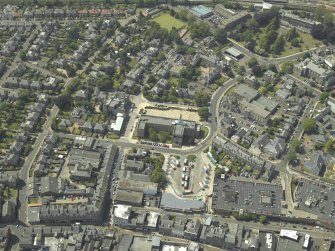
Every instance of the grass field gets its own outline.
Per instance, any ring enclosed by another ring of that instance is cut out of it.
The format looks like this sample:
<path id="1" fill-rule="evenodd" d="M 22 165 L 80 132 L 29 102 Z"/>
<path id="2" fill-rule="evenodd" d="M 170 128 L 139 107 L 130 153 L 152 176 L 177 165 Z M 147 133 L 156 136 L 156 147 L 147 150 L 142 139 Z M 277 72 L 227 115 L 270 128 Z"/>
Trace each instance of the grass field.
<path id="1" fill-rule="evenodd" d="M 303 51 L 322 45 L 322 42 L 313 38 L 310 34 L 305 33 L 301 32 L 297 32 L 299 33 L 299 37 L 304 41 L 300 44 L 302 46 L 298 47 L 294 47 L 288 42 L 285 43 L 285 47 L 283 52 L 280 55 L 281 57 L 290 55 Z"/>
<path id="2" fill-rule="evenodd" d="M 167 13 L 163 13 L 153 19 L 156 22 L 163 28 L 167 29 L 169 31 L 174 27 L 178 29 L 182 28 L 185 24 L 184 22 L 177 19 Z"/>

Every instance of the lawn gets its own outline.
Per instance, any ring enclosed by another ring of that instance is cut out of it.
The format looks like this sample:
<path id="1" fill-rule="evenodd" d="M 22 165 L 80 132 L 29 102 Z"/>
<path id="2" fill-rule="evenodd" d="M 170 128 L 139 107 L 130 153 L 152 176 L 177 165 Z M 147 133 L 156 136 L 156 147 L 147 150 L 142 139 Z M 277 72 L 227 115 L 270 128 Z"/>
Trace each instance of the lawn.
<path id="1" fill-rule="evenodd" d="M 322 45 L 322 42 L 313 38 L 310 34 L 305 33 L 301 32 L 298 32 L 300 37 L 303 41 L 300 45 L 300 47 L 294 47 L 288 42 L 285 43 L 285 47 L 283 52 L 280 55 L 281 57 L 290 55 L 304 51 Z"/>
<path id="2" fill-rule="evenodd" d="M 169 31 L 174 27 L 178 29 L 179 29 L 186 25 L 185 24 L 184 22 L 175 18 L 169 14 L 168 13 L 164 13 L 154 18 L 153 20 L 158 23 L 161 27 L 166 29 Z"/>

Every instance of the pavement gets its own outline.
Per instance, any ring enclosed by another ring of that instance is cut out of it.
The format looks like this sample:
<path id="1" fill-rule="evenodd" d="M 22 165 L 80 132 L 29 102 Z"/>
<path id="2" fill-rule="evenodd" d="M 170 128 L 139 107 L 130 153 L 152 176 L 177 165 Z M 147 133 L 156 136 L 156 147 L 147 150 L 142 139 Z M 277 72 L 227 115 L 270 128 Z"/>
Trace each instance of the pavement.
<path id="1" fill-rule="evenodd" d="M 122 138 L 118 140 L 99 139 L 107 144 L 114 144 L 121 148 L 128 147 L 138 147 L 146 149 L 155 150 L 167 154 L 197 154 L 206 148 L 217 134 L 219 124 L 217 121 L 218 117 L 218 110 L 221 99 L 227 90 L 237 83 L 237 79 L 229 79 L 225 84 L 213 93 L 210 103 L 210 129 L 207 137 L 197 145 L 193 147 L 184 148 L 180 149 L 168 148 L 157 146 L 152 146 L 136 143 L 131 140 L 126 138 Z M 32 166 L 37 155 L 43 143 L 45 138 L 51 131 L 50 127 L 59 112 L 58 108 L 54 106 L 43 127 L 43 131 L 37 137 L 31 152 L 27 157 L 24 164 L 19 173 L 20 179 L 26 182 L 28 181 L 29 171 Z M 285 186 L 286 200 L 294 216 L 293 201 L 291 194 L 291 176 L 297 173 L 289 168 L 287 158 L 275 164 L 282 175 L 283 181 Z M 27 217 L 27 203 L 26 198 L 27 188 L 27 184 L 22 184 L 22 188 L 19 193 L 19 221 L 26 225 Z M 231 39 L 229 39 L 234 45 L 238 49 L 248 57 L 254 57 L 262 64 L 268 64 L 270 58 L 265 58 L 251 52 L 235 41 Z M 64 88 L 71 82 L 73 78 L 65 78 L 57 75 L 37 65 L 25 62 L 26 66 L 51 76 L 57 77 L 65 82 Z M 271 58 L 271 62 L 278 66 L 285 61 L 290 61 L 295 60 L 302 56 L 307 50 L 289 56 L 277 58 Z M 270 223 L 266 225 L 259 225 L 259 223 L 252 223 L 248 222 L 244 224 L 247 226 L 259 228 L 267 230 L 280 230 L 281 226 L 274 223 Z M 15 68 L 20 61 L 18 52 L 12 63 L 0 80 L 0 86 Z M 38 26 L 22 46 L 22 50 L 28 49 L 31 44 L 32 40 L 39 30 L 41 22 L 37 21 L 33 21 Z M 100 52 L 98 49 L 88 60 L 82 69 L 77 71 L 76 75 L 81 75 L 94 60 Z M 312 88 L 315 93 L 321 93 L 318 89 L 311 87 L 306 83 L 291 75 L 292 78 L 296 80 L 299 85 Z M 314 229 L 306 230 L 304 228 L 303 232 L 308 231 L 314 235 L 323 237 L 324 233 L 319 230 Z M 75 135 L 59 133 L 61 137 L 73 138 L 78 137 Z M 135 17 L 130 17 L 121 21 L 121 25 L 125 25 Z M 296 135 L 302 135 L 303 131 L 301 125 L 297 128 Z M 17 228 L 13 228 L 13 233 L 18 232 L 22 229 L 22 225 Z M 116 165 L 120 167 L 122 151 Z M 220 220 L 238 222 L 235 220 L 224 218 L 220 218 Z M 158 103 L 147 101 L 151 105 L 158 105 Z M 301 119 L 307 117 L 307 109 Z M 307 51 L 314 51 L 319 48 L 313 48 Z M 318 96 L 314 98 L 312 103 L 317 101 Z M 179 106 L 186 109 L 191 106 Z M 109 39 L 104 42 L 108 44 L 111 40 Z M 114 188 L 111 188 L 111 197 L 113 193 Z M 331 233 L 333 237 L 335 238 L 335 234 Z M 250 70 L 248 68 L 246 75 Z"/>
<path id="2" fill-rule="evenodd" d="M 57 116 L 59 112 L 59 108 L 55 105 L 54 105 L 46 121 L 43 126 L 42 132 L 38 136 L 32 148 L 32 150 L 26 158 L 25 162 L 20 171 L 19 176 L 22 181 L 27 182 L 29 177 L 29 172 L 40 149 L 43 143 L 45 138 L 51 131 L 51 125 L 54 120 Z M 27 224 L 27 199 L 26 199 L 28 184 L 23 183 L 21 189 L 19 193 L 19 207 L 18 218 L 19 222 L 24 223 L 22 224 Z M 81 70 L 78 70 L 76 75 L 79 75 L 83 73 L 94 59 L 95 59 L 101 51 L 98 50 L 91 56 Z M 64 88 L 72 82 L 73 78 L 66 78 L 65 81 Z M 111 39 L 107 39 L 104 43 L 109 43 Z M 29 47 L 29 44 L 25 44 L 25 46 Z M 31 64 L 27 66 L 32 66 Z"/>
<path id="3" fill-rule="evenodd" d="M 16 55 L 13 60 L 10 66 L 11 67 L 8 67 L 6 71 L 2 76 L 0 79 L 0 86 L 2 86 L 4 82 L 8 77 L 16 68 L 18 64 L 21 60 L 19 51 L 15 53 L 17 54 Z M 39 26 L 35 28 L 35 29 L 26 40 L 23 44 L 21 49 L 19 50 L 22 51 L 27 50 L 32 43 L 33 38 L 38 34 L 39 29 L 40 25 Z"/>

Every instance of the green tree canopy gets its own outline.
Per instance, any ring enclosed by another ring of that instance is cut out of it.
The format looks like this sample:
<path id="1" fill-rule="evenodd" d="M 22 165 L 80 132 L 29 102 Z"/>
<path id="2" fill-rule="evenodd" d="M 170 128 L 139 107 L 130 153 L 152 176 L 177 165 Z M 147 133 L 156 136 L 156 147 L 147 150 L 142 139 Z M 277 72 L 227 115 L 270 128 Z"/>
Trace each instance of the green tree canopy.
<path id="1" fill-rule="evenodd" d="M 263 224 L 267 221 L 267 216 L 264 215 L 260 215 L 259 218 L 259 222 Z"/>
<path id="2" fill-rule="evenodd" d="M 199 108 L 198 111 L 198 113 L 202 121 L 207 121 L 209 117 L 210 113 L 208 108 L 206 107 L 202 107 L 204 108 Z"/>
<path id="3" fill-rule="evenodd" d="M 289 30 L 286 34 L 286 38 L 288 41 L 292 41 L 291 40 L 298 37 L 299 35 L 299 34 L 296 29 L 297 28 L 293 28 Z"/>
<path id="4" fill-rule="evenodd" d="M 292 74 L 293 72 L 294 66 L 293 62 L 286 62 L 282 64 L 281 67 L 281 71 L 284 73 Z"/>
<path id="5" fill-rule="evenodd" d="M 304 119 L 302 123 L 304 131 L 308 134 L 312 134 L 316 132 L 317 132 L 318 127 L 316 123 L 315 119 L 311 118 L 308 118 Z"/>
<path id="6" fill-rule="evenodd" d="M 151 141 L 157 141 L 158 139 L 157 133 L 156 132 L 153 128 L 149 128 L 148 130 L 149 138 Z"/>
<path id="7" fill-rule="evenodd" d="M 327 92 L 323 92 L 320 96 L 319 100 L 321 104 L 322 103 L 323 104 L 326 100 L 326 98 L 327 100 L 330 94 Z"/>
<path id="8" fill-rule="evenodd" d="M 71 107 L 71 98 L 69 96 L 65 95 L 61 95 L 57 97 L 55 101 L 56 106 L 61 110 L 69 110 Z"/>
<path id="9" fill-rule="evenodd" d="M 224 29 L 225 28 L 217 28 L 214 33 L 214 37 L 217 42 L 221 44 L 223 44 L 227 42 L 227 35 Z"/>
<path id="10" fill-rule="evenodd" d="M 208 104 L 210 100 L 210 95 L 208 93 L 198 92 L 195 95 L 195 101 L 198 107 L 199 106 L 203 106 L 208 105 Z"/>
<path id="11" fill-rule="evenodd" d="M 247 63 L 250 68 L 253 66 L 258 64 L 258 62 L 256 58 L 254 57 L 252 57 Z"/>

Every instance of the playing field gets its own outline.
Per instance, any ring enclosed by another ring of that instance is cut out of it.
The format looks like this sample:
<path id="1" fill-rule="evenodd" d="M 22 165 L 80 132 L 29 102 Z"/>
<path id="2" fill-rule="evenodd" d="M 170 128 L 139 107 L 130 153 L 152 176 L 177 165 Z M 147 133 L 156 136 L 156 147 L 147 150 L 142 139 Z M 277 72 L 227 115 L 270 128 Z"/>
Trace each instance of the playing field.
<path id="1" fill-rule="evenodd" d="M 174 27 L 178 29 L 179 29 L 185 25 L 186 24 L 182 21 L 175 18 L 167 13 L 163 13 L 153 19 L 155 21 L 163 28 L 165 28 L 169 31 Z"/>

